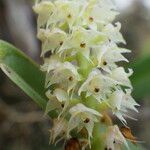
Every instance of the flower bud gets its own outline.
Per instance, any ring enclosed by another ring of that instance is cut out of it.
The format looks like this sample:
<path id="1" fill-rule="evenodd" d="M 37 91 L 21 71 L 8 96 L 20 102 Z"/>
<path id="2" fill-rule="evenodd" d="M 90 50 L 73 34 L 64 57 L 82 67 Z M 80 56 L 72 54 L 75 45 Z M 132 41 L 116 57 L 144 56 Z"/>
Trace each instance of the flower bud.
<path id="1" fill-rule="evenodd" d="M 65 145 L 65 150 L 81 150 L 81 146 L 79 140 L 76 138 L 72 138 L 68 140 Z"/>

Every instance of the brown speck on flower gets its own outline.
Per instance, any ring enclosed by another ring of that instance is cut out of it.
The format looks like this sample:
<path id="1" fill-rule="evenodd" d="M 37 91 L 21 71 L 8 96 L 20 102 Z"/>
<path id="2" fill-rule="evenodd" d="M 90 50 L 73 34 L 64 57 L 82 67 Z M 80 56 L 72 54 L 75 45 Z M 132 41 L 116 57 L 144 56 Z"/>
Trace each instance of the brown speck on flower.
<path id="1" fill-rule="evenodd" d="M 87 117 L 84 121 L 84 123 L 89 123 L 90 121 L 89 117 L 88 119 Z"/>
<path id="2" fill-rule="evenodd" d="M 93 17 L 89 17 L 89 21 L 92 22 L 94 21 Z"/>
<path id="3" fill-rule="evenodd" d="M 81 48 L 85 48 L 86 47 L 86 43 L 81 43 L 80 46 Z"/>
<path id="4" fill-rule="evenodd" d="M 106 148 L 105 146 L 104 150 L 108 150 L 107 146 Z"/>
<path id="5" fill-rule="evenodd" d="M 112 148 L 109 148 L 105 147 L 104 150 L 112 150 Z"/>
<path id="6" fill-rule="evenodd" d="M 76 138 L 72 138 L 68 140 L 65 145 L 65 150 L 81 150 L 81 146 L 79 140 Z"/>
<path id="7" fill-rule="evenodd" d="M 73 77 L 71 76 L 67 79 L 69 79 L 69 81 L 73 81 Z"/>
<path id="8" fill-rule="evenodd" d="M 107 62 L 105 61 L 103 61 L 103 65 L 106 66 L 107 64 Z"/>
<path id="9" fill-rule="evenodd" d="M 90 27 L 86 27 L 86 30 L 90 30 Z"/>
<path id="10" fill-rule="evenodd" d="M 97 93 L 101 90 L 99 88 L 95 88 L 94 91 L 96 93 Z"/>
<path id="11" fill-rule="evenodd" d="M 60 44 L 61 47 L 63 45 L 63 41 L 61 41 Z"/>
<path id="12" fill-rule="evenodd" d="M 72 18 L 71 14 L 68 14 L 67 18 L 71 19 Z"/>
<path id="13" fill-rule="evenodd" d="M 49 58 L 52 54 L 52 53 L 53 52 L 49 51 L 45 53 L 44 56 L 45 58 Z"/>
<path id="14" fill-rule="evenodd" d="M 64 104 L 62 102 L 61 107 L 64 108 Z"/>

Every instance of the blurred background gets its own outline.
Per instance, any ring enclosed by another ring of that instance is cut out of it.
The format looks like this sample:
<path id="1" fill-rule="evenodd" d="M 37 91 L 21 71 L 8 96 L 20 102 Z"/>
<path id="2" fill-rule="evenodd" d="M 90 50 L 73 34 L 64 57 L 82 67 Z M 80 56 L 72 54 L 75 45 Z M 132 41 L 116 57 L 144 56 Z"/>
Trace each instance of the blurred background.
<path id="1" fill-rule="evenodd" d="M 127 66 L 133 68 L 135 73 L 131 78 L 134 88 L 133 97 L 140 103 L 139 114 L 135 114 L 138 121 L 127 120 L 132 129 L 134 134 L 138 139 L 140 141 L 144 141 L 143 146 L 146 150 L 150 150 L 150 0 L 114 0 L 116 3 L 120 14 L 116 20 L 122 22 L 122 32 L 127 42 L 126 48 L 132 49 L 132 53 L 128 57 L 131 63 Z M 0 150 L 46 150 L 51 149 L 49 146 L 49 131 L 50 123 L 49 119 L 43 116 L 43 113 L 29 97 L 27 96 L 13 83 L 0 71 Z M 33 4 L 31 0 L 0 0 L 0 39 L 6 40 L 14 45 L 19 48 L 36 61 L 36 62 L 41 63 L 41 61 L 39 57 L 40 53 L 40 44 L 36 37 L 36 17 L 32 10 L 32 6 Z"/>

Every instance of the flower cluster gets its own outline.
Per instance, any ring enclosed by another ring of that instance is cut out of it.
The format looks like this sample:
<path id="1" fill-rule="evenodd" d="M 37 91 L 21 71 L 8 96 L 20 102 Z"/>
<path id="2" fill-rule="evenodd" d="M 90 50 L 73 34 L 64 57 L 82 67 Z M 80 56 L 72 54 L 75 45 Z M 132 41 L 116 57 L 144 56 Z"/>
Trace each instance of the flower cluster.
<path id="1" fill-rule="evenodd" d="M 131 96 L 132 88 L 129 78 L 133 71 L 130 68 L 127 73 L 124 68 L 117 65 L 118 62 L 123 61 L 128 62 L 128 60 L 122 55 L 131 51 L 129 50 L 118 46 L 119 43 L 126 43 L 120 32 L 121 24 L 118 22 L 114 24 L 112 23 L 118 13 L 115 6 L 111 0 L 43 0 L 41 1 L 37 1 L 33 9 L 38 15 L 38 37 L 42 43 L 42 50 L 41 55 L 44 59 L 44 63 L 41 68 L 42 70 L 46 72 L 46 78 L 45 87 L 47 90 L 46 95 L 49 100 L 46 107 L 46 114 L 52 111 L 56 113 L 52 129 L 50 130 L 51 134 L 51 143 L 63 139 L 67 140 L 73 138 L 74 136 L 81 140 L 87 141 L 86 146 L 91 146 L 91 141 L 95 124 L 101 125 L 102 114 L 111 111 L 125 126 L 127 123 L 124 117 L 128 117 L 128 110 L 132 110 L 137 111 L 136 106 L 139 106 Z M 106 134 L 106 149 L 119 150 L 122 145 L 128 146 L 124 136 L 122 134 L 117 125 L 106 125 L 108 131 Z"/>

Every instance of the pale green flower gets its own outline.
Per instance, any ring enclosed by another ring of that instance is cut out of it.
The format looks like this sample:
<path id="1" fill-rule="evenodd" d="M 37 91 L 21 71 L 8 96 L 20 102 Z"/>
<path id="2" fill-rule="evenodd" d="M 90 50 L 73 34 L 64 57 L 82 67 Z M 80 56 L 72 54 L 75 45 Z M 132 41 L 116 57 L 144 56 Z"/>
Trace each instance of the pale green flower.
<path id="1" fill-rule="evenodd" d="M 54 2 L 55 8 L 55 10 L 53 14 L 48 21 L 48 25 L 54 24 L 58 24 L 56 25 L 60 26 L 66 23 L 68 24 L 70 29 L 74 25 L 77 20 L 79 15 L 82 8 L 82 3 L 80 1 L 76 1 L 62 0 L 58 0 Z"/>
<path id="2" fill-rule="evenodd" d="M 74 51 L 75 53 L 80 52 L 88 59 L 89 59 L 90 55 L 90 50 L 91 48 L 99 46 L 103 44 L 107 39 L 105 35 L 105 34 L 102 33 L 97 31 L 87 30 L 83 28 L 79 27 L 75 27 L 77 28 L 73 28 L 72 34 L 69 36 L 68 37 L 59 50 L 60 53 L 63 53 L 64 51 L 69 49 L 70 51 Z"/>
<path id="3" fill-rule="evenodd" d="M 50 131 L 51 135 L 50 140 L 51 143 L 54 143 L 57 137 L 57 142 L 58 142 L 64 138 L 66 137 L 67 130 L 66 132 L 67 126 L 67 121 L 65 119 L 61 118 L 57 119 L 54 119 L 53 124 L 53 126 L 51 130 Z"/>
<path id="4" fill-rule="evenodd" d="M 48 74 L 51 70 L 52 71 L 57 68 L 61 66 L 62 65 L 62 61 L 61 60 L 58 56 L 59 55 L 51 55 L 53 56 L 49 56 L 51 57 L 44 60 L 45 61 L 43 65 L 41 66 L 41 70 L 47 72 Z"/>
<path id="5" fill-rule="evenodd" d="M 33 10 L 38 14 L 38 28 L 42 27 L 42 26 L 46 25 L 47 22 L 49 18 L 52 14 L 54 10 L 54 4 L 52 2 L 48 1 L 41 1 L 40 3 L 36 3 L 34 7 L 33 6 Z"/>
<path id="6" fill-rule="evenodd" d="M 64 90 L 60 89 L 55 89 L 53 92 L 49 90 L 46 92 L 46 95 L 49 100 L 47 104 L 45 114 L 48 114 L 50 111 L 55 110 L 57 109 L 59 112 L 59 113 L 61 112 L 62 113 L 65 108 L 66 110 L 66 108 L 69 104 L 69 97 L 68 95 Z"/>
<path id="7" fill-rule="evenodd" d="M 85 8 L 85 12 L 84 10 L 82 17 L 83 15 L 83 25 L 84 25 L 91 28 L 92 29 L 97 30 L 99 26 L 100 25 L 104 25 L 108 23 L 113 21 L 118 13 L 119 12 L 115 11 L 116 8 L 114 4 L 109 0 L 90 0 L 86 7 Z"/>
<path id="8" fill-rule="evenodd" d="M 106 148 L 109 150 L 109 149 L 114 150 L 121 150 L 124 144 L 128 150 L 129 150 L 129 147 L 126 140 L 120 131 L 117 125 L 115 125 L 113 126 L 108 127 L 108 130 L 106 136 Z"/>
<path id="9" fill-rule="evenodd" d="M 126 73 L 123 67 L 119 67 L 113 70 L 112 71 L 109 76 L 113 79 L 118 82 L 118 84 L 132 88 L 131 81 L 130 83 L 129 77 L 132 75 L 133 71 L 132 69 L 129 69 L 129 73 Z"/>
<path id="10" fill-rule="evenodd" d="M 98 122 L 98 117 L 101 117 L 102 115 L 100 113 L 93 109 L 87 107 L 82 104 L 78 104 L 76 105 L 69 110 L 69 112 L 71 115 L 71 117 L 68 124 L 68 135 L 69 133 L 69 132 L 75 128 L 78 128 L 78 132 L 82 130 L 81 129 L 85 127 L 88 133 L 89 141 L 89 145 L 90 143 L 90 139 L 92 136 L 94 125 L 95 122 Z"/>
<path id="11" fill-rule="evenodd" d="M 80 81 L 80 76 L 77 71 L 77 67 L 76 67 L 70 63 L 69 62 L 66 62 L 58 64 L 58 66 L 56 66 L 52 72 L 51 71 L 47 77 L 47 83 L 46 87 L 48 87 L 54 84 L 55 84 L 59 85 L 57 86 L 65 90 L 67 90 L 67 92 L 70 92 L 70 90 L 74 89 L 77 84 L 78 81 Z"/>
<path id="12" fill-rule="evenodd" d="M 132 97 L 131 94 L 131 90 L 126 90 L 125 94 L 121 89 L 117 90 L 111 95 L 111 96 L 108 101 L 107 101 L 109 105 L 112 109 L 113 113 L 124 123 L 126 123 L 126 121 L 124 117 L 125 117 L 132 118 L 128 116 L 128 110 L 132 110 L 138 112 L 137 108 L 135 107 L 138 106 L 139 106 Z"/>
<path id="13" fill-rule="evenodd" d="M 101 100 L 105 100 L 108 94 L 112 93 L 112 87 L 115 86 L 116 82 L 114 81 L 110 78 L 105 75 L 102 74 L 100 70 L 96 69 L 98 70 L 93 70 L 89 75 L 88 79 L 84 82 L 80 88 L 78 93 L 79 93 L 80 96 L 81 92 L 84 92 L 85 90 L 86 94 L 86 97 L 91 96 L 92 96 L 99 102 L 101 102 Z"/>
<path id="14" fill-rule="evenodd" d="M 103 32 L 104 33 L 108 36 L 110 40 L 116 43 L 122 43 L 126 44 L 126 42 L 123 37 L 121 33 L 120 32 L 121 27 L 121 23 L 117 22 L 116 24 L 115 22 L 115 26 L 111 24 L 108 24 L 104 27 Z"/>
<path id="15" fill-rule="evenodd" d="M 97 56 L 98 63 L 98 67 L 99 67 L 108 72 L 110 72 L 118 66 L 114 63 L 118 62 L 123 61 L 129 62 L 128 61 L 122 54 L 124 53 L 128 53 L 131 52 L 127 49 L 118 47 L 116 44 L 112 43 L 108 43 L 104 45 L 98 49 L 95 49 L 93 55 L 95 55 L 96 58 Z"/>
<path id="16" fill-rule="evenodd" d="M 38 33 L 38 37 L 42 42 L 42 51 L 41 56 L 44 56 L 45 53 L 49 51 L 51 51 L 53 53 L 59 49 L 63 43 L 66 38 L 66 36 L 67 36 L 65 32 L 57 28 L 55 28 L 51 30 L 47 29 L 39 29 Z"/>

